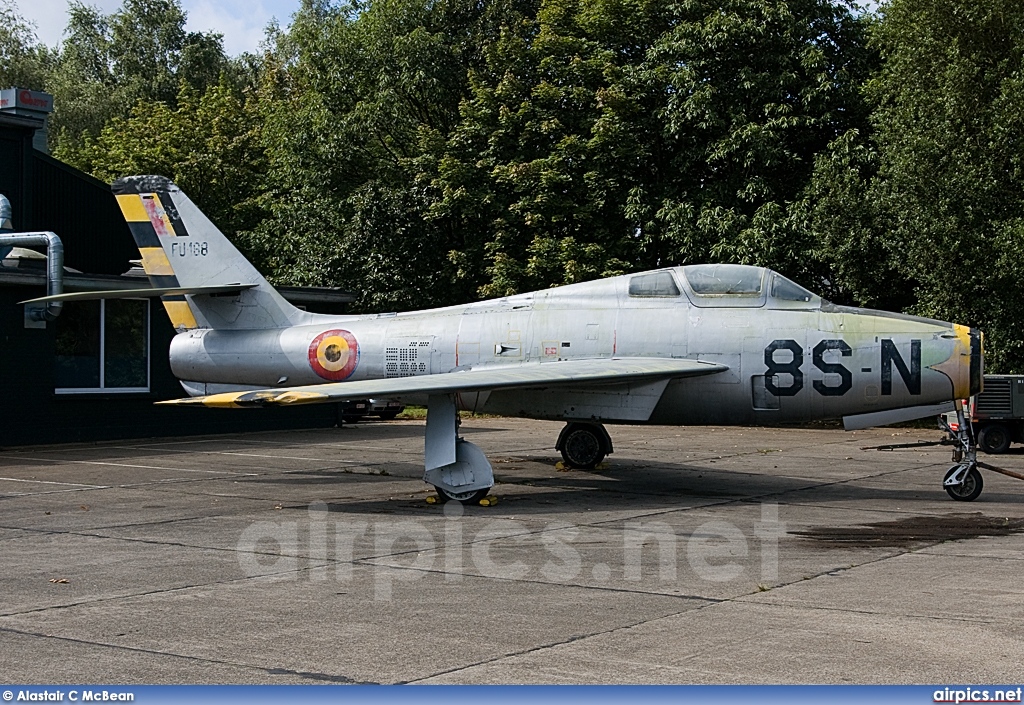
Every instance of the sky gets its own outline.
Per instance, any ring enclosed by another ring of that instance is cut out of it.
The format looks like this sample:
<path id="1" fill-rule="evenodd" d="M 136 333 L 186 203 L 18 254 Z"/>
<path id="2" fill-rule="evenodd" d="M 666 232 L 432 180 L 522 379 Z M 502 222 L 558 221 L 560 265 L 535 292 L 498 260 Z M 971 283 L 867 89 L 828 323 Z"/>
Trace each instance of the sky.
<path id="1" fill-rule="evenodd" d="M 245 51 L 255 51 L 263 37 L 263 30 L 273 17 L 283 26 L 289 25 L 292 14 L 298 9 L 299 0 L 181 0 L 181 4 L 188 17 L 187 29 L 191 31 L 215 31 L 223 35 L 224 46 L 228 55 L 236 55 Z M 67 0 L 14 0 L 19 15 L 35 25 L 38 39 L 51 47 L 60 43 L 67 20 Z M 123 0 L 84 0 L 85 4 L 94 5 L 107 15 L 121 8 Z"/>

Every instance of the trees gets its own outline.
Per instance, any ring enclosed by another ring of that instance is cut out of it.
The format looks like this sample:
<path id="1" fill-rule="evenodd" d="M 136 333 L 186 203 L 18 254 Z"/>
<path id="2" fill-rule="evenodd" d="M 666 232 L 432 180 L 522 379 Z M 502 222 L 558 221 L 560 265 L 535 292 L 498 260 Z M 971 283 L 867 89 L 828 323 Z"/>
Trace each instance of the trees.
<path id="1" fill-rule="evenodd" d="M 366 5 L 305 0 L 289 31 L 272 31 L 272 48 L 259 59 L 244 102 L 262 148 L 246 178 L 260 181 L 250 218 L 237 220 L 240 241 L 278 281 L 345 284 L 364 292 L 360 305 L 375 308 L 451 303 L 655 266 L 714 259 L 774 265 L 792 275 L 811 270 L 803 238 L 788 209 L 809 180 L 815 154 L 835 136 L 864 122 L 856 87 L 866 73 L 863 20 L 830 0 L 685 0 L 504 0 L 483 4 L 470 0 L 377 0 Z M 187 36 L 177 0 L 128 0 L 109 17 L 83 4 L 73 5 L 60 74 L 51 82 L 58 94 L 58 156 L 106 178 L 131 165 L 178 173 L 166 156 L 187 159 L 187 152 L 166 145 L 182 124 L 178 88 L 185 84 L 202 97 L 216 69 L 228 76 L 216 37 Z M 211 155 L 194 135 L 175 144 L 192 144 L 208 162 Z M 158 135 L 138 136 L 147 125 L 158 126 Z"/>
<path id="2" fill-rule="evenodd" d="M 456 253 L 464 271 L 473 273 L 480 295 L 495 296 L 601 276 L 631 267 L 634 254 L 623 208 L 636 160 L 642 157 L 644 135 L 636 123 L 642 106 L 627 84 L 628 57 L 638 52 L 617 53 L 613 36 L 605 42 L 587 35 L 586 26 L 609 28 L 609 12 L 591 12 L 580 3 L 542 0 L 535 14 L 524 13 L 507 24 L 485 54 L 486 62 L 471 73 L 471 96 L 462 106 L 462 120 L 447 142 L 432 182 L 442 198 L 432 206 L 431 215 L 473 235 L 462 241 Z M 648 18 L 658 10 L 647 8 Z"/>
<path id="3" fill-rule="evenodd" d="M 95 137 L 114 117 L 125 118 L 139 101 L 150 103 L 161 101 L 173 107 L 182 82 L 201 93 L 209 86 L 217 83 L 222 73 L 230 72 L 231 64 L 223 51 L 220 35 L 209 33 L 190 33 L 185 30 L 186 17 L 178 0 L 126 0 L 120 9 L 109 15 L 102 14 L 97 8 L 73 0 L 69 5 L 69 20 L 64 41 L 46 85 L 55 98 L 51 127 L 55 155 L 77 166 L 84 164 L 78 153 L 86 136 Z"/>
<path id="4" fill-rule="evenodd" d="M 1018 324 L 1024 293 L 1016 283 L 1024 260 L 1024 95 L 1024 5 L 1007 0 L 972 2 L 894 0 L 886 9 L 876 36 L 884 61 L 882 72 L 868 87 L 877 108 L 873 117 L 882 161 L 879 178 L 873 183 L 872 197 L 880 203 L 888 219 L 894 249 L 902 253 L 900 270 L 916 283 L 918 312 L 968 321 L 988 330 L 993 365 L 1017 368 L 1024 363 L 1024 347 Z"/>
<path id="5" fill-rule="evenodd" d="M 674 153 L 665 170 L 678 176 L 659 196 L 655 208 L 675 260 L 721 260 L 766 265 L 805 279 L 813 271 L 807 252 L 812 248 L 805 232 L 788 221 L 789 204 L 799 199 L 810 181 L 816 155 L 838 135 L 865 125 L 867 109 L 858 92 L 873 66 L 866 44 L 867 18 L 853 14 L 849 3 L 811 0 L 782 1 L 744 0 L 723 3 L 683 2 L 681 20 L 655 46 L 656 64 L 648 70 L 651 87 L 667 95 L 663 109 L 665 139 Z"/>
<path id="6" fill-rule="evenodd" d="M 187 33 L 179 0 L 128 0 L 112 15 L 73 2 L 65 44 L 57 54 L 37 45 L 31 30 L 7 4 L 0 39 L 0 78 L 56 93 L 51 134 L 57 155 L 106 179 L 131 171 L 159 171 L 175 177 L 276 282 L 343 285 L 358 292 L 361 311 L 448 304 L 652 267 L 701 261 L 731 261 L 772 266 L 841 303 L 864 304 L 968 322 L 986 329 L 994 368 L 1024 368 L 1024 337 L 1016 331 L 1024 297 L 1016 283 L 1024 226 L 1024 8 L 1012 0 L 888 0 L 875 16 L 856 11 L 848 0 L 373 0 L 305 0 L 289 29 L 270 28 L 264 54 L 228 60 L 217 35 Z"/>
<path id="7" fill-rule="evenodd" d="M 734 0 L 727 2 L 640 0 L 543 0 L 536 16 L 508 26 L 488 55 L 487 69 L 474 76 L 472 97 L 440 163 L 437 181 L 445 196 L 432 210 L 484 232 L 484 264 L 490 277 L 480 293 L 493 295 L 637 268 L 713 260 L 765 264 L 796 274 L 808 269 L 801 233 L 791 226 L 787 211 L 810 181 L 815 155 L 836 136 L 865 122 L 866 110 L 857 90 L 870 69 L 864 18 L 853 15 L 848 5 L 820 0 Z"/>
<path id="8" fill-rule="evenodd" d="M 130 116 L 112 118 L 95 138 L 87 137 L 78 155 L 83 168 L 107 183 L 127 174 L 161 174 L 173 179 L 213 221 L 229 233 L 254 227 L 264 216 L 256 201 L 265 165 L 260 127 L 243 95 L 225 79 L 201 92 L 183 83 L 175 100 L 176 108 L 163 101 L 137 103 Z"/>
<path id="9" fill-rule="evenodd" d="M 52 52 L 38 42 L 34 28 L 19 15 L 15 6 L 8 0 L 0 0 L 0 87 L 18 86 L 34 90 L 43 90 L 54 58 Z"/>
<path id="10" fill-rule="evenodd" d="M 884 6 L 871 38 L 881 57 L 881 68 L 865 87 L 872 108 L 870 132 L 841 138 L 819 162 L 818 197 L 810 227 L 839 249 L 829 254 L 838 284 L 843 284 L 854 300 L 881 300 L 924 315 L 969 323 L 987 331 L 990 369 L 1006 371 L 1024 369 L 1024 347 L 1019 324 L 1024 294 L 1017 283 L 1024 259 L 1024 161 L 1024 6 L 1009 0 L 893 0 Z"/>
<path id="11" fill-rule="evenodd" d="M 468 70 L 481 64 L 484 50 L 515 6 L 513 0 L 482 4 L 471 0 L 381 0 L 362 7 L 351 4 L 330 5 L 306 0 L 288 33 L 278 37 L 274 51 L 266 59 L 278 68 L 267 73 L 269 82 L 261 87 L 260 98 L 269 163 L 264 186 L 269 217 L 243 239 L 277 264 L 279 274 L 306 283 L 337 283 L 358 291 L 360 307 L 381 310 L 453 303 L 473 298 L 478 281 L 474 270 L 460 268 L 456 253 L 463 238 L 475 236 L 443 218 L 427 217 L 436 197 L 430 176 L 448 137 L 460 120 L 459 104 L 468 94 Z M 282 233 L 295 234 L 286 245 Z"/>

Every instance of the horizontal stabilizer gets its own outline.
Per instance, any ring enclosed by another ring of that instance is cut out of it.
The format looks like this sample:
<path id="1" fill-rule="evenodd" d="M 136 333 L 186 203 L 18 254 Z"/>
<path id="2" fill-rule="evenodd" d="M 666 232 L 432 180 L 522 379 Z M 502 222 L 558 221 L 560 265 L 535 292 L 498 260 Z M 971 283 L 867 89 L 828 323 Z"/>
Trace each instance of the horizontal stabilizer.
<path id="1" fill-rule="evenodd" d="M 942 414 L 954 410 L 954 402 L 950 401 L 941 404 L 910 407 L 885 411 L 867 413 L 843 417 L 844 428 L 848 431 L 899 423 Z"/>
<path id="2" fill-rule="evenodd" d="M 684 359 L 638 358 L 613 358 L 529 363 L 518 365 L 482 366 L 469 370 L 419 376 L 321 384 L 242 392 L 235 392 L 160 402 L 158 404 L 199 405 L 211 407 L 235 407 L 323 403 L 370 398 L 400 398 L 412 395 L 480 392 L 504 389 L 610 384 L 701 376 L 726 371 L 729 367 L 716 363 Z"/>
<path id="3" fill-rule="evenodd" d="M 257 284 L 235 284 L 182 287 L 174 287 L 92 291 L 69 293 L 32 299 L 21 302 L 22 304 L 35 303 L 43 303 L 57 301 L 80 301 L 108 299 L 146 298 L 167 295 L 204 295 L 237 293 L 257 286 Z"/>

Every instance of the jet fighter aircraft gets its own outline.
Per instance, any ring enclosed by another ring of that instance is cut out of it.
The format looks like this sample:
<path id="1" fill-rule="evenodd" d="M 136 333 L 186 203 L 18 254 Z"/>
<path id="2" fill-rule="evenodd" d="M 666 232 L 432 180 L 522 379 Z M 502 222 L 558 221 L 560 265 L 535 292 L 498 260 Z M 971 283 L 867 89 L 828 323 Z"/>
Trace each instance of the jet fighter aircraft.
<path id="1" fill-rule="evenodd" d="M 983 370 L 982 333 L 964 326 L 918 317 L 833 305 L 776 272 L 760 267 L 724 264 L 671 267 L 451 307 L 401 313 L 336 316 L 309 313 L 290 306 L 177 186 L 161 176 L 134 176 L 116 180 L 112 188 L 139 247 L 144 268 L 178 333 L 170 347 L 171 368 L 191 397 L 162 403 L 232 408 L 335 402 L 373 397 L 426 405 L 425 478 L 446 499 L 469 502 L 484 497 L 494 482 L 491 466 L 480 448 L 458 436 L 458 409 L 566 422 L 555 444 L 569 466 L 593 469 L 614 447 L 604 424 L 761 425 L 844 418 L 848 427 L 862 427 L 933 415 L 980 391 Z M 972 500 L 981 492 L 981 478 L 971 456 L 948 472 L 943 486 L 954 499 Z M 147 295 L 137 291 L 62 295 L 66 299 Z"/>

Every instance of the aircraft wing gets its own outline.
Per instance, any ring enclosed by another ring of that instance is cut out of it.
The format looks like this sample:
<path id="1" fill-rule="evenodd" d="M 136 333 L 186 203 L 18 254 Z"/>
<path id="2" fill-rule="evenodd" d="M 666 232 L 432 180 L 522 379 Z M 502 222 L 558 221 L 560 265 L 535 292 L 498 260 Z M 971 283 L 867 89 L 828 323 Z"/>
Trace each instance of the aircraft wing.
<path id="1" fill-rule="evenodd" d="M 258 286 L 255 284 L 227 284 L 187 287 L 174 287 L 89 291 L 59 294 L 22 301 L 21 304 L 87 300 L 141 298 L 146 298 L 167 295 L 204 295 L 237 293 Z"/>
<path id="2" fill-rule="evenodd" d="M 655 381 L 706 375 L 726 371 L 728 367 L 721 364 L 689 359 L 635 358 L 612 358 L 529 363 L 518 365 L 482 366 L 468 370 L 428 375 L 332 383 L 219 394 L 159 402 L 159 404 L 186 405 L 201 405 L 209 407 L 235 407 L 324 403 L 376 397 L 381 398 L 415 395 L 448 394 L 521 388 L 526 389 Z"/>

